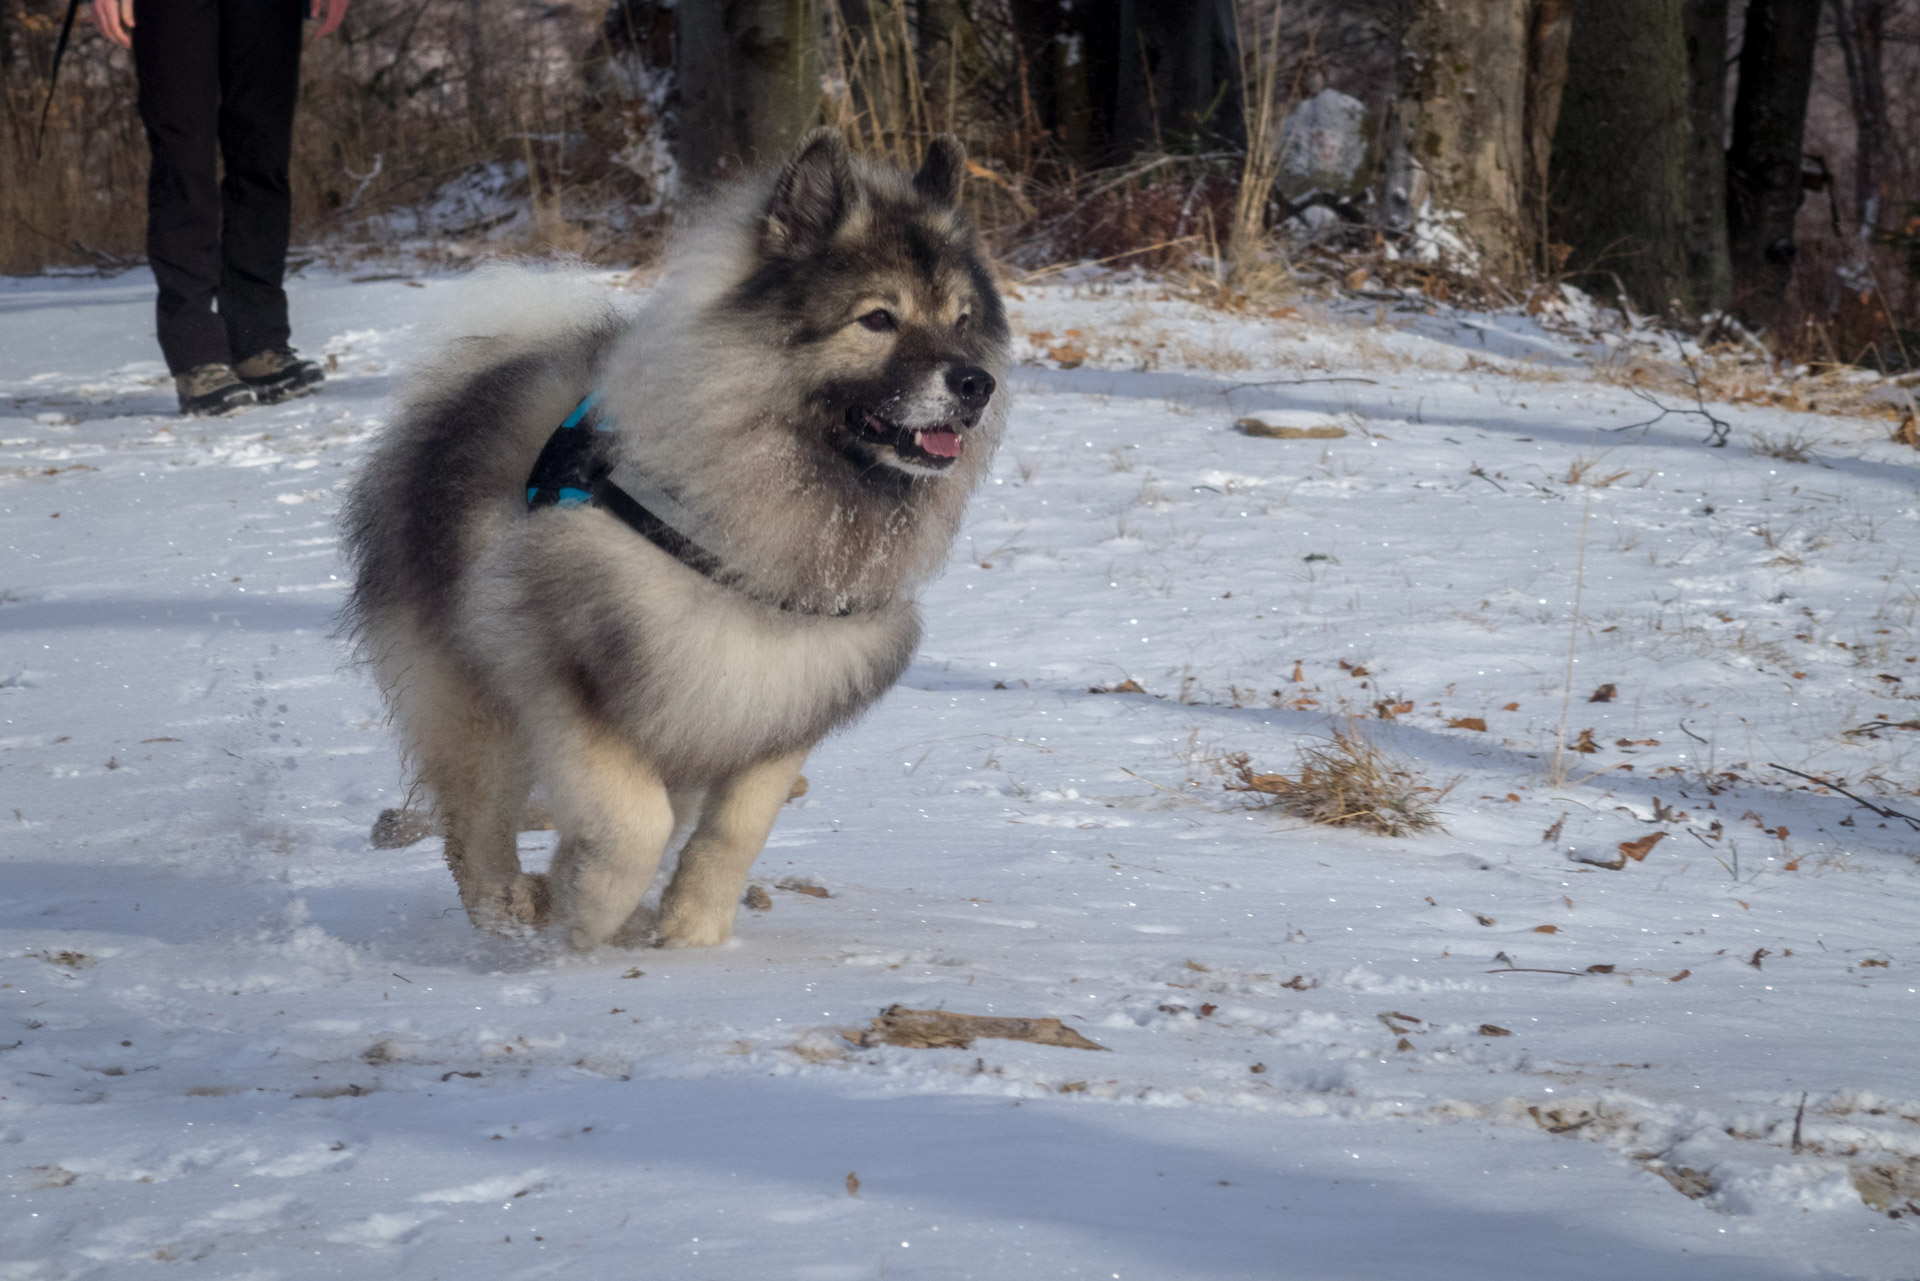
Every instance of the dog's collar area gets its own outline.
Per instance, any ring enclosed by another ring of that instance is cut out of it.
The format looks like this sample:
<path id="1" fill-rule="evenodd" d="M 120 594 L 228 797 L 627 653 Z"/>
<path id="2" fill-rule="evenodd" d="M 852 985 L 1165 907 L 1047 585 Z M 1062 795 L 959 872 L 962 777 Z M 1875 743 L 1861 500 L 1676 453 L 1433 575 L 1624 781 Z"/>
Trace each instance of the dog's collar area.
<path id="1" fill-rule="evenodd" d="M 741 574 L 728 570 L 721 560 L 678 530 L 613 481 L 605 447 L 614 428 L 601 416 L 597 391 L 582 400 L 547 440 L 526 481 L 526 499 L 529 513 L 545 507 L 567 508 L 589 506 L 604 510 L 676 560 L 718 584 L 740 591 Z M 784 611 L 844 618 L 855 611 L 850 607 L 830 611 L 805 608 L 790 601 L 769 602 Z"/>

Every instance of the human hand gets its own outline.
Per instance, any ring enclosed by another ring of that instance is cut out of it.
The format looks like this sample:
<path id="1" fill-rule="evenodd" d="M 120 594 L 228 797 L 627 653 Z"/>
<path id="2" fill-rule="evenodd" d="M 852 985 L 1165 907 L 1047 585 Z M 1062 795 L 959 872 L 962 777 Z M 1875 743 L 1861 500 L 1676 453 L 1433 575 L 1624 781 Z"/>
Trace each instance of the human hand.
<path id="1" fill-rule="evenodd" d="M 134 26 L 134 0 L 91 0 L 91 16 L 94 24 L 107 39 L 123 48 L 130 48 L 132 43 L 132 30 Z"/>
<path id="2" fill-rule="evenodd" d="M 349 0 L 310 0 L 309 13 L 311 17 L 319 20 L 320 24 L 314 34 L 318 37 L 324 37 L 333 33 L 343 21 Z M 96 6 L 106 0 L 95 0 Z M 126 0 L 130 9 L 132 0 Z"/>

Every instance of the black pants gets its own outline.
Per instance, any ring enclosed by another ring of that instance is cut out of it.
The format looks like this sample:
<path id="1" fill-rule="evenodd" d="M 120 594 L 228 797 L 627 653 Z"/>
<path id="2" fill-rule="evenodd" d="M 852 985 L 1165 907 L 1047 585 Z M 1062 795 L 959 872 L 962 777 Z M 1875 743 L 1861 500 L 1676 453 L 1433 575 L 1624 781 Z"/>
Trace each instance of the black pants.
<path id="1" fill-rule="evenodd" d="M 148 254 L 158 285 L 157 324 L 159 341 L 171 372 L 179 374 L 206 363 L 240 361 L 265 349 L 288 345 L 290 333 L 283 280 L 290 228 L 289 163 L 293 114 L 297 95 L 304 0 L 136 0 L 133 50 L 139 85 L 139 109 L 152 154 L 148 196 Z M 225 176 L 216 171 L 216 145 Z"/>

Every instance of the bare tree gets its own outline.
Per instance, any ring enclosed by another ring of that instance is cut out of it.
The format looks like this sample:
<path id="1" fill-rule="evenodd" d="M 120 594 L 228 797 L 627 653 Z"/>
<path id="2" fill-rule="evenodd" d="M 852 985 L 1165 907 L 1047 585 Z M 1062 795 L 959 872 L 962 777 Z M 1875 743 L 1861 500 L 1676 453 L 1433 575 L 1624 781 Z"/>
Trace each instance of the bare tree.
<path id="1" fill-rule="evenodd" d="M 820 103 L 821 0 L 693 0 L 678 6 L 679 34 L 675 68 L 678 91 L 676 152 L 683 176 L 696 187 L 747 165 L 770 162 L 787 150 L 816 120 Z"/>
<path id="2" fill-rule="evenodd" d="M 1703 311 L 1723 310 L 1729 303 L 1732 287 L 1726 195 L 1726 107 L 1729 24 L 1729 0 L 1684 0 L 1683 17 L 1687 64 L 1687 89 L 1690 130 L 1687 155 L 1688 205 L 1685 234 L 1687 262 L 1696 304 Z"/>
<path id="3" fill-rule="evenodd" d="M 1115 145 L 1123 154 L 1144 150 L 1163 150 L 1203 138 L 1239 134 L 1236 38 L 1231 0 L 1119 0 L 1117 7 L 1117 84 L 1114 106 Z"/>
<path id="4" fill-rule="evenodd" d="M 1729 231 L 1735 307 L 1754 323 L 1768 323 L 1790 284 L 1797 252 L 1793 224 L 1802 199 L 1801 154 L 1807 106 L 1812 80 L 1821 0 L 1750 0 L 1747 8 L 1730 147 L 1727 155 Z"/>
<path id="5" fill-rule="evenodd" d="M 1566 84 L 1551 157 L 1551 199 L 1558 236 L 1572 248 L 1569 261 L 1589 282 L 1605 286 L 1618 278 L 1634 303 L 1648 311 L 1693 310 L 1693 294 L 1683 239 L 1688 216 L 1687 147 L 1690 135 L 1681 0 L 1576 0 Z"/>
<path id="6" fill-rule="evenodd" d="M 1884 58 L 1888 22 L 1896 0 L 1830 0 L 1834 21 L 1843 56 L 1856 131 L 1853 213 L 1856 224 L 1864 233 L 1878 222 L 1880 189 L 1890 175 L 1888 105 Z"/>
<path id="7" fill-rule="evenodd" d="M 1387 220 L 1406 227 L 1418 216 L 1417 175 L 1423 171 L 1433 210 L 1444 219 L 1457 220 L 1456 231 L 1491 274 L 1512 282 L 1523 278 L 1528 255 L 1524 216 L 1530 0 L 1484 0 L 1468 5 L 1439 0 L 1410 0 L 1401 46 L 1396 97 L 1388 136 Z"/>

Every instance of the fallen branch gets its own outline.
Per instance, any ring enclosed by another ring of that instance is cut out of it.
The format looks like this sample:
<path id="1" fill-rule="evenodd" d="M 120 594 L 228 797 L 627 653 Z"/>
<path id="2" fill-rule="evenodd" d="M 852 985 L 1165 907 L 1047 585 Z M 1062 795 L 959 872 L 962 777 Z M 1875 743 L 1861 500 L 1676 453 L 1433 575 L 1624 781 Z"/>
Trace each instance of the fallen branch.
<path id="1" fill-rule="evenodd" d="M 1781 770 L 1831 789 L 1881 817 L 1906 822 L 1911 830 L 1920 831 L 1920 819 L 1902 812 L 1878 805 L 1858 796 L 1828 780 L 1774 763 L 1769 763 L 1769 767 Z"/>
<path id="2" fill-rule="evenodd" d="M 1684 362 L 1689 370 L 1691 387 L 1696 404 L 1692 409 L 1668 407 L 1651 394 L 1634 387 L 1626 388 L 1629 392 L 1660 410 L 1658 415 L 1645 421 L 1605 430 L 1616 432 L 1649 428 L 1670 415 L 1696 415 L 1706 418 L 1712 427 L 1706 443 L 1713 447 L 1724 447 L 1728 442 L 1732 425 L 1707 409 L 1697 364 L 1691 357 L 1685 357 Z"/>
<path id="3" fill-rule="evenodd" d="M 1311 378 L 1283 379 L 1232 384 L 1220 390 L 1220 394 L 1227 395 L 1239 390 L 1257 388 L 1328 383 L 1360 383 L 1368 385 L 1378 385 L 1377 380 L 1356 376 L 1329 376 L 1331 377 Z"/>

